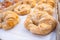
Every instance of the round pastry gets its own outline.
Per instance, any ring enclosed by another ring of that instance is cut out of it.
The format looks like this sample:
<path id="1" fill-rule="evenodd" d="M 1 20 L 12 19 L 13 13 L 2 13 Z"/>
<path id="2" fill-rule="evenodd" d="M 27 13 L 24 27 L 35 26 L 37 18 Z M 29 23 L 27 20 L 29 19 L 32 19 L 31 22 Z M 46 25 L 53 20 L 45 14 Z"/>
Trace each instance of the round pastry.
<path id="1" fill-rule="evenodd" d="M 18 14 L 21 15 L 25 15 L 30 13 L 30 9 L 31 9 L 30 5 L 26 4 L 22 4 L 18 6 L 13 10 Z"/>
<path id="2" fill-rule="evenodd" d="M 2 29 L 8 30 L 14 27 L 19 21 L 19 19 L 18 15 L 14 12 L 10 11 L 7 11 L 2 13 L 3 15 L 2 19 L 3 17 L 3 19 L 1 23 L 2 23 Z"/>
<path id="3" fill-rule="evenodd" d="M 25 4 L 29 4 L 32 8 L 33 7 L 36 5 L 36 1 L 34 0 L 23 0 L 24 5 Z"/>
<path id="4" fill-rule="evenodd" d="M 48 34 L 55 29 L 55 28 L 57 24 L 56 20 L 46 12 L 44 11 L 39 11 L 41 12 L 33 13 L 28 15 L 27 19 L 26 19 L 24 24 L 26 29 L 27 29 L 33 33 L 35 34 L 44 35 Z"/>
<path id="5" fill-rule="evenodd" d="M 52 6 L 53 8 L 55 5 L 55 0 L 41 0 L 37 3 L 39 4 L 44 3 L 46 3 Z"/>
<path id="6" fill-rule="evenodd" d="M 53 7 L 48 4 L 43 3 L 41 4 L 36 6 L 35 8 L 40 10 L 47 11 L 51 16 L 53 14 L 53 10 L 55 9 L 51 8 Z"/>

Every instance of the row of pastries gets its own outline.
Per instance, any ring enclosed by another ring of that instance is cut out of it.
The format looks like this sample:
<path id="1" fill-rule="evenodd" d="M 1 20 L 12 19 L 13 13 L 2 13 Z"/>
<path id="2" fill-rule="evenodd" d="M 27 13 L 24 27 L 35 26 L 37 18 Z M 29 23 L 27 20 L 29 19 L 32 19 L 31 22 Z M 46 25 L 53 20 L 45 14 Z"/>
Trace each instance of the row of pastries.
<path id="1" fill-rule="evenodd" d="M 56 27 L 57 26 L 57 22 L 52 15 L 54 14 L 53 11 L 54 13 L 54 9 L 56 5 L 55 4 L 55 0 L 20 0 L 21 3 L 14 8 L 15 9 L 10 10 L 0 13 L 0 15 L 2 15 L 0 18 L 1 22 L 0 20 L 0 28 L 7 30 L 11 29 L 16 25 L 18 24 L 20 20 L 19 21 L 19 16 L 22 16 L 27 15 L 27 17 L 24 23 L 26 29 L 35 34 L 44 35 L 51 33 Z M 16 1 L 18 0 L 14 0 Z M 33 10 L 32 11 L 32 9 L 33 9 Z"/>

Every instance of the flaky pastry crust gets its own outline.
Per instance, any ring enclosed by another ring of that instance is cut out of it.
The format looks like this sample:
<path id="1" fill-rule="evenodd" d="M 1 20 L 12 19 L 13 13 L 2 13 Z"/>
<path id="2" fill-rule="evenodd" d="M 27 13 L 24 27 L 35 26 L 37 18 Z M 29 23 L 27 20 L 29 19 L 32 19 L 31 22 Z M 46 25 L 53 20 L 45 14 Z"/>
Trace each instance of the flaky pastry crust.
<path id="1" fill-rule="evenodd" d="M 56 20 L 50 15 L 46 12 L 44 11 L 40 11 L 40 12 L 29 14 L 26 19 L 24 24 L 26 29 L 27 29 L 33 33 L 35 34 L 44 35 L 48 34 L 55 29 L 55 28 L 57 24 Z"/>
<path id="2" fill-rule="evenodd" d="M 2 18 L 1 25 L 2 29 L 7 30 L 11 29 L 19 22 L 19 18 L 17 14 L 14 12 L 10 11 L 6 11 L 2 13 Z"/>
<path id="3" fill-rule="evenodd" d="M 22 4 L 18 6 L 14 9 L 15 12 L 20 15 L 24 15 L 29 14 L 31 9 L 30 5 L 26 4 Z"/>

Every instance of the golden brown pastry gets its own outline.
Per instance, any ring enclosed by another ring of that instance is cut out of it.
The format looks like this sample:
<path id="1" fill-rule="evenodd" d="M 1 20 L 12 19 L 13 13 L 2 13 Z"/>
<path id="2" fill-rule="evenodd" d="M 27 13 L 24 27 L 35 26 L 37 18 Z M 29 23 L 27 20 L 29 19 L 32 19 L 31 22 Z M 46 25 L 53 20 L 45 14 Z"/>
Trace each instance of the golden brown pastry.
<path id="1" fill-rule="evenodd" d="M 4 1 L 0 3 L 0 10 L 4 10 L 10 7 L 11 6 L 13 6 L 21 1 L 17 0 L 4 0 Z"/>
<path id="2" fill-rule="evenodd" d="M 18 6 L 14 9 L 15 12 L 20 15 L 24 15 L 29 14 L 31 9 L 30 5 L 26 4 L 22 4 Z"/>
<path id="3" fill-rule="evenodd" d="M 2 24 L 2 29 L 8 30 L 12 28 L 19 22 L 19 18 L 17 14 L 15 12 L 9 11 L 4 12 L 2 13 L 3 15 L 2 19 L 3 17 L 3 21 L 1 22 Z"/>
<path id="4" fill-rule="evenodd" d="M 51 8 L 53 7 L 48 4 L 43 3 L 41 4 L 36 6 L 35 8 L 43 11 L 47 11 L 51 16 L 53 14 L 53 10 L 55 9 Z"/>
<path id="5" fill-rule="evenodd" d="M 21 0 L 5 0 L 3 1 L 8 1 L 12 3 L 16 3 L 20 1 Z"/>
<path id="6" fill-rule="evenodd" d="M 18 0 L 12 0 L 16 3 L 20 1 Z"/>
<path id="7" fill-rule="evenodd" d="M 2 28 L 2 22 L 1 24 L 2 20 L 2 14 L 0 12 L 0 28 Z"/>
<path id="8" fill-rule="evenodd" d="M 0 29 L 2 24 L 1 25 L 2 20 L 0 16 Z"/>
<path id="9" fill-rule="evenodd" d="M 2 4 L 1 2 L 0 5 L 0 11 L 5 8 Z"/>
<path id="10" fill-rule="evenodd" d="M 36 2 L 37 3 L 38 3 L 42 0 L 35 0 Z"/>
<path id="11" fill-rule="evenodd" d="M 27 29 L 33 33 L 35 34 L 44 35 L 48 34 L 55 29 L 55 28 L 57 24 L 56 20 L 46 12 L 44 11 L 40 11 L 40 12 L 29 14 L 27 18 L 26 19 L 24 24 L 26 29 Z"/>
<path id="12" fill-rule="evenodd" d="M 36 1 L 34 0 L 23 0 L 24 5 L 25 4 L 29 4 L 32 8 L 33 7 L 36 5 Z"/>
<path id="13" fill-rule="evenodd" d="M 55 5 L 55 0 L 41 0 L 37 3 L 39 4 L 44 3 L 46 3 L 52 6 L 53 8 Z"/>
<path id="14" fill-rule="evenodd" d="M 0 28 L 2 28 L 2 24 L 0 22 Z"/>
<path id="15" fill-rule="evenodd" d="M 8 7 L 12 5 L 12 3 L 8 1 L 5 1 L 2 5 L 7 8 Z"/>

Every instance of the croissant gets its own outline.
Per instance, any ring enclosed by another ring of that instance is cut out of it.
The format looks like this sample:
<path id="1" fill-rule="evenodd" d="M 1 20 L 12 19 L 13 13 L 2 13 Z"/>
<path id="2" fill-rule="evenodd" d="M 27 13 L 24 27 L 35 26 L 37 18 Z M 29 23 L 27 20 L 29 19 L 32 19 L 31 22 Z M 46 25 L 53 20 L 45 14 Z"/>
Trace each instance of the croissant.
<path id="1" fill-rule="evenodd" d="M 36 8 L 34 9 L 38 9 L 42 11 L 46 11 L 51 15 L 53 15 L 53 10 L 55 9 L 51 8 L 53 7 L 48 4 L 43 3 L 34 7 Z"/>
<path id="2" fill-rule="evenodd" d="M 46 12 L 44 11 L 40 11 L 40 12 L 29 14 L 26 19 L 24 23 L 26 29 L 27 29 L 31 32 L 35 34 L 44 35 L 46 35 L 53 31 L 56 27 L 57 23 L 55 19 L 50 15 Z"/>
<path id="3" fill-rule="evenodd" d="M 2 18 L 3 21 L 1 22 L 2 26 L 2 29 L 8 30 L 13 28 L 19 21 L 19 19 L 18 15 L 14 12 L 10 11 L 7 11 L 2 13 L 3 15 L 2 16 L 3 20 Z"/>
<path id="4" fill-rule="evenodd" d="M 15 12 L 20 15 L 24 15 L 29 14 L 31 9 L 30 5 L 26 4 L 22 4 L 18 6 L 14 9 Z"/>
<path id="5" fill-rule="evenodd" d="M 55 5 L 55 0 L 41 0 L 37 3 L 39 4 L 44 3 L 46 3 L 52 6 L 53 8 Z"/>
<path id="6" fill-rule="evenodd" d="M 36 4 L 36 0 L 23 0 L 23 4 L 28 4 L 32 7 L 34 7 Z"/>

